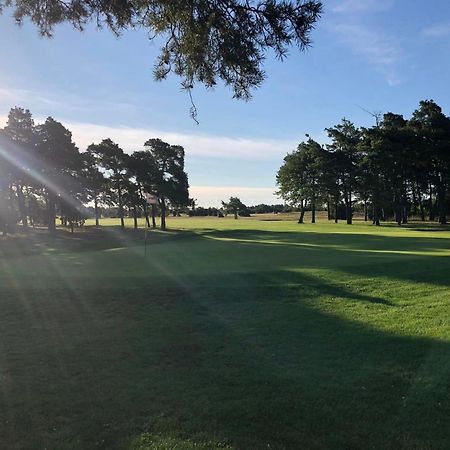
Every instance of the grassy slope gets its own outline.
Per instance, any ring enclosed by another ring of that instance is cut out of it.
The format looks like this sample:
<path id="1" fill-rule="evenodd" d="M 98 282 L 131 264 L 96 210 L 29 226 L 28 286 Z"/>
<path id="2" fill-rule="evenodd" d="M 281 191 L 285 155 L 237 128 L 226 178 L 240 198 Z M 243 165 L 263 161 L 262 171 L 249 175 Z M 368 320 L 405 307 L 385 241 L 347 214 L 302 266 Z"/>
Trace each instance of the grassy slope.
<path id="1" fill-rule="evenodd" d="M 143 260 L 142 233 L 89 230 L 51 240 L 37 234 L 30 243 L 20 238 L 0 241 L 0 442 L 2 448 L 55 448 L 62 449 L 126 447 L 141 431 L 199 441 L 225 442 L 238 449 L 346 448 L 448 448 L 450 440 L 448 422 L 450 414 L 450 232 L 422 226 L 406 228 L 335 224 L 298 225 L 292 222 L 216 219 L 175 219 L 168 223 L 180 231 L 167 233 L 150 233 L 149 258 Z"/>

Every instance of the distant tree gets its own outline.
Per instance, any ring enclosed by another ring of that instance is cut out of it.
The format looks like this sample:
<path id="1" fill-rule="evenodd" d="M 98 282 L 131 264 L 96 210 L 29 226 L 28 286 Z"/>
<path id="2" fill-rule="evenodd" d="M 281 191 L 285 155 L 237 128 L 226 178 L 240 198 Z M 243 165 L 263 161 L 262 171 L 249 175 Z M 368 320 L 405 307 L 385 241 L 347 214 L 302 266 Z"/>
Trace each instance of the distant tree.
<path id="1" fill-rule="evenodd" d="M 171 145 L 159 139 L 150 139 L 144 144 L 153 162 L 154 171 L 152 184 L 155 188 L 158 197 L 161 216 L 161 229 L 166 230 L 166 220 L 168 201 L 173 205 L 188 205 L 189 201 L 189 194 L 188 189 L 189 187 L 187 174 L 184 169 L 184 159 L 185 155 L 184 148 L 178 145 Z"/>
<path id="2" fill-rule="evenodd" d="M 314 224 L 317 202 L 320 191 L 319 181 L 321 177 L 324 162 L 323 155 L 324 151 L 320 145 L 310 137 L 307 142 L 302 142 L 295 151 L 287 155 L 284 159 L 284 163 L 279 170 L 277 174 L 277 184 L 279 188 L 278 194 L 290 204 L 300 209 L 300 215 L 297 223 L 303 223 L 306 208 L 309 202 L 312 213 L 312 221 Z"/>
<path id="3" fill-rule="evenodd" d="M 15 209 L 14 202 L 17 198 L 17 203 L 20 219 L 24 228 L 28 228 L 28 218 L 26 197 L 31 180 L 28 172 L 30 160 L 34 158 L 36 140 L 34 120 L 30 111 L 19 107 L 15 107 L 10 110 L 5 128 L 1 131 L 1 135 L 8 139 L 13 145 L 5 147 L 10 151 L 5 157 L 2 163 L 3 169 L 3 175 L 8 180 L 4 182 L 4 188 L 8 187 L 9 193 L 9 221 L 11 221 Z M 4 194 L 4 201 L 8 195 Z"/>
<path id="4" fill-rule="evenodd" d="M 132 214 L 133 218 L 133 224 L 135 231 L 138 227 L 138 218 L 141 207 L 144 206 L 144 200 L 140 194 L 139 186 L 133 178 L 130 177 L 125 180 L 124 185 L 123 198 L 124 204 Z"/>
<path id="5" fill-rule="evenodd" d="M 436 188 L 437 201 L 439 210 L 439 222 L 443 224 L 447 223 L 447 205 L 448 187 L 450 183 L 450 118 L 444 115 L 441 108 L 432 100 L 420 101 L 420 107 L 414 112 L 409 124 L 415 132 L 417 145 L 421 153 L 421 158 L 429 162 L 430 180 L 430 186 L 434 185 Z M 430 211 L 432 211 L 432 195 L 430 192 Z"/>
<path id="6" fill-rule="evenodd" d="M 96 164 L 96 158 L 91 152 L 87 151 L 82 154 L 82 161 L 83 159 L 82 170 L 83 184 L 85 188 L 85 192 L 87 197 L 87 201 L 94 202 L 94 211 L 95 225 L 97 228 L 100 224 L 100 203 L 110 203 L 107 201 L 108 195 L 108 184 L 107 180 Z"/>
<path id="7" fill-rule="evenodd" d="M 145 193 L 156 195 L 158 189 L 156 184 L 157 180 L 157 169 L 155 160 L 153 154 L 148 151 L 135 151 L 131 156 L 130 154 L 129 167 L 130 173 L 134 176 L 138 188 L 139 196 L 143 199 Z M 156 228 L 156 204 L 151 204 L 152 227 Z M 147 226 L 150 226 L 148 211 L 149 206 L 145 200 L 143 207 Z"/>
<path id="8" fill-rule="evenodd" d="M 347 224 L 351 224 L 353 215 L 353 195 L 357 188 L 356 184 L 357 178 L 358 156 L 358 145 L 360 141 L 360 131 L 350 121 L 343 119 L 341 123 L 331 128 L 326 129 L 331 142 L 328 146 L 328 150 L 334 154 L 334 160 L 339 173 L 340 183 L 346 208 L 346 214 Z"/>
<path id="9" fill-rule="evenodd" d="M 56 228 L 55 220 L 57 203 L 69 205 L 72 209 L 77 210 L 81 205 L 80 201 L 77 199 L 77 195 L 82 195 L 83 189 L 80 183 L 80 176 L 82 168 L 82 160 L 78 149 L 72 140 L 72 133 L 59 122 L 48 116 L 44 124 L 36 126 L 37 142 L 36 150 L 40 163 L 35 165 L 34 170 L 40 172 L 41 185 L 44 191 L 47 210 L 47 224 L 49 232 L 54 233 Z"/>
<path id="10" fill-rule="evenodd" d="M 305 2 L 285 0 L 279 2 L 271 0 L 188 0 L 184 1 L 162 0 L 123 1 L 87 0 L 0 0 L 0 10 L 6 6 L 12 6 L 15 20 L 20 24 L 26 18 L 30 18 L 44 36 L 51 36 L 56 24 L 68 22 L 81 31 L 88 22 L 93 21 L 100 26 L 104 24 L 118 34 L 129 28 L 143 27 L 152 36 L 161 36 L 165 41 L 155 67 L 155 79 L 165 79 L 171 71 L 182 77 L 183 87 L 190 89 L 196 81 L 210 87 L 215 86 L 218 77 L 232 88 L 236 98 L 249 99 L 251 89 L 259 86 L 265 77 L 262 66 L 267 52 L 272 51 L 281 59 L 287 56 L 288 47 L 295 43 L 302 51 L 311 44 L 310 33 L 322 13 L 321 1 L 311 0 Z"/>
<path id="11" fill-rule="evenodd" d="M 112 190 L 116 197 L 117 201 L 119 215 L 122 231 L 125 227 L 124 218 L 124 213 L 123 194 L 124 184 L 127 179 L 128 157 L 120 147 L 110 139 L 108 138 L 103 140 L 100 144 L 91 144 L 87 150 L 89 154 L 91 154 L 95 161 L 97 166 L 109 179 Z"/>
<path id="12" fill-rule="evenodd" d="M 230 197 L 229 201 L 227 202 L 222 201 L 222 205 L 224 209 L 227 213 L 231 213 L 234 215 L 234 219 L 238 219 L 238 216 L 249 217 L 250 213 L 248 207 L 237 197 Z"/>

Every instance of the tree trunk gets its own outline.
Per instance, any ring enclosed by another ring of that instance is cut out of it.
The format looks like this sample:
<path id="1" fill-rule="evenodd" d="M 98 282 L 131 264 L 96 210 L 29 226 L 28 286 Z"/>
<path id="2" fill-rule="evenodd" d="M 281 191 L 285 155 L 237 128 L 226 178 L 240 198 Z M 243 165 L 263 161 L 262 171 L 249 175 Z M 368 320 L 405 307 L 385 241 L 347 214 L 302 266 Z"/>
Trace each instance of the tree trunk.
<path id="1" fill-rule="evenodd" d="M 10 183 L 9 186 L 9 211 L 8 218 L 6 226 L 7 232 L 10 234 L 15 234 L 16 230 L 15 210 L 15 194 L 12 183 Z"/>
<path id="2" fill-rule="evenodd" d="M 330 221 L 331 219 L 331 203 L 329 197 L 327 199 L 327 220 Z"/>
<path id="3" fill-rule="evenodd" d="M 156 205 L 152 204 L 151 206 L 152 224 L 152 228 L 155 229 L 156 227 Z"/>
<path id="4" fill-rule="evenodd" d="M 49 233 L 54 234 L 56 231 L 56 199 L 53 193 L 49 192 L 47 194 L 47 224 Z"/>
<path id="5" fill-rule="evenodd" d="M 365 199 L 364 202 L 364 221 L 367 222 L 368 220 L 368 212 L 367 199 Z"/>
<path id="6" fill-rule="evenodd" d="M 136 205 L 133 205 L 133 215 L 134 225 L 134 229 L 137 230 L 138 226 L 137 214 Z"/>
<path id="7" fill-rule="evenodd" d="M 446 224 L 447 222 L 446 201 L 446 187 L 445 182 L 441 179 L 439 185 L 438 190 L 438 194 L 439 216 L 439 223 L 442 224 Z"/>
<path id="8" fill-rule="evenodd" d="M 375 201 L 374 203 L 373 210 L 373 224 L 377 226 L 380 226 L 380 217 L 379 208 Z"/>
<path id="9" fill-rule="evenodd" d="M 423 203 L 422 199 L 422 195 L 418 186 L 417 187 L 417 195 L 419 207 L 421 219 L 421 221 L 425 222 L 425 212 Z"/>
<path id="10" fill-rule="evenodd" d="M 416 186 L 415 182 L 414 181 L 411 183 L 412 191 L 413 211 L 412 212 L 414 216 L 417 216 L 418 214 L 418 202 Z"/>
<path id="11" fill-rule="evenodd" d="M 148 208 L 147 203 L 144 208 L 144 212 L 146 224 L 146 227 L 150 228 L 150 223 L 149 219 Z"/>
<path id="12" fill-rule="evenodd" d="M 346 196 L 346 220 L 348 225 L 352 224 L 352 217 L 353 213 L 352 208 L 352 193 L 350 189 L 348 193 Z"/>
<path id="13" fill-rule="evenodd" d="M 315 196 L 313 196 L 312 201 L 312 212 L 311 223 L 316 223 L 316 211 Z"/>
<path id="14" fill-rule="evenodd" d="M 433 200 L 433 187 L 431 182 L 430 181 L 429 188 L 429 219 L 430 221 L 434 221 L 435 217 L 434 215 Z"/>
<path id="15" fill-rule="evenodd" d="M 394 187 L 394 203 L 395 219 L 396 223 L 400 226 L 402 225 L 402 207 L 401 202 L 399 198 L 398 190 Z"/>
<path id="16" fill-rule="evenodd" d="M 123 207 L 122 192 L 120 182 L 118 184 L 118 194 L 119 210 L 119 214 L 122 232 L 125 228 L 124 219 Z"/>
<path id="17" fill-rule="evenodd" d="M 335 216 L 334 220 L 337 225 L 338 221 L 338 195 L 337 197 L 336 195 L 334 204 L 335 210 Z"/>
<path id="18" fill-rule="evenodd" d="M 23 192 L 22 187 L 20 183 L 16 183 L 16 189 L 18 201 L 18 207 L 21 220 L 24 231 L 27 231 L 28 227 L 27 212 L 26 210 L 25 199 Z"/>
<path id="19" fill-rule="evenodd" d="M 166 230 L 166 209 L 165 198 L 163 197 L 162 196 L 160 201 L 161 213 L 161 230 Z"/>
<path id="20" fill-rule="evenodd" d="M 95 218 L 95 226 L 98 227 L 99 227 L 99 214 L 98 201 L 98 197 L 96 193 L 94 199 Z"/>
<path id="21" fill-rule="evenodd" d="M 304 202 L 305 201 L 301 200 L 300 207 L 300 215 L 298 221 L 299 224 L 303 224 L 304 222 L 304 217 L 305 213 L 304 206 Z"/>
<path id="22" fill-rule="evenodd" d="M 373 204 L 373 224 L 377 226 L 380 226 L 380 219 L 379 200 L 379 195 L 377 187 L 374 191 L 374 194 L 372 198 Z M 378 178 L 377 181 L 376 186 L 378 186 Z"/>
<path id="23" fill-rule="evenodd" d="M 408 204 L 407 187 L 406 180 L 404 180 L 402 188 L 402 215 L 402 224 L 407 224 L 408 222 Z"/>

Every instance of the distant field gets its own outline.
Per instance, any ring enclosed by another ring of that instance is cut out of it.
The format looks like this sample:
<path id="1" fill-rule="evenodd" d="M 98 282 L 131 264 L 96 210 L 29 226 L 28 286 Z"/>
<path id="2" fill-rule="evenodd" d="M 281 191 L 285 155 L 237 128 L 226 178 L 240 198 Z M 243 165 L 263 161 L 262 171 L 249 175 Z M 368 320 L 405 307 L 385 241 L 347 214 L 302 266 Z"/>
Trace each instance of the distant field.
<path id="1" fill-rule="evenodd" d="M 210 449 L 222 446 L 237 449 L 449 449 L 450 437 L 450 229 L 415 222 L 406 228 L 389 225 L 377 228 L 359 221 L 352 226 L 324 222 L 299 225 L 282 215 L 267 215 L 248 219 L 168 218 L 169 232 L 149 231 L 148 258 L 143 257 L 143 230 L 120 232 L 118 219 L 102 220 L 103 228 L 86 227 L 71 234 L 61 229 L 54 240 L 41 230 L 28 237 L 0 238 L 0 449 L 89 449 L 93 448 L 178 449 Z"/>

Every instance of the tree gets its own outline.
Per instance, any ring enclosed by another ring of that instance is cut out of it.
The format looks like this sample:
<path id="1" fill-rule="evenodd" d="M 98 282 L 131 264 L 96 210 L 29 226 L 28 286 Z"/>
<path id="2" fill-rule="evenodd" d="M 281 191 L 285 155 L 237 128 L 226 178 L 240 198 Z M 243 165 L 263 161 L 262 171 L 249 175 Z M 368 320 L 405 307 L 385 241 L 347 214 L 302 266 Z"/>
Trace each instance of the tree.
<path id="1" fill-rule="evenodd" d="M 7 187 L 9 191 L 9 222 L 12 218 L 12 211 L 14 211 L 14 202 L 17 198 L 18 209 L 22 225 L 25 230 L 28 226 L 26 198 L 27 188 L 30 183 L 30 179 L 28 172 L 30 161 L 34 156 L 35 147 L 36 141 L 34 121 L 30 110 L 17 107 L 11 109 L 8 115 L 7 125 L 0 133 L 13 144 L 6 147 L 9 151 L 9 155 L 4 154 L 3 169 L 3 176 L 7 178 L 4 185 L 4 189 Z M 3 194 L 4 199 L 7 197 Z"/>
<path id="2" fill-rule="evenodd" d="M 184 170 L 184 159 L 185 153 L 183 147 L 178 145 L 171 145 L 159 139 L 150 139 L 144 144 L 153 161 L 154 173 L 154 180 L 152 184 L 155 188 L 158 199 L 161 215 L 161 229 L 166 230 L 166 218 L 168 203 L 169 202 L 173 205 L 181 206 L 179 205 L 187 206 L 189 202 L 189 194 L 188 189 L 189 187 L 187 174 Z"/>
<path id="3" fill-rule="evenodd" d="M 421 153 L 421 157 L 425 160 L 429 161 L 430 167 L 430 188 L 433 184 L 436 188 L 437 200 L 439 211 L 439 222 L 443 224 L 447 223 L 447 200 L 448 188 L 450 181 L 450 119 L 442 113 L 442 109 L 432 100 L 420 101 L 420 106 L 413 114 L 410 124 L 416 135 L 416 141 Z M 433 206 L 432 203 L 432 195 L 430 191 L 430 212 Z"/>
<path id="4" fill-rule="evenodd" d="M 157 169 L 153 154 L 148 151 L 137 151 L 130 155 L 129 168 L 131 173 L 135 177 L 140 197 L 144 199 L 144 193 L 152 194 L 156 196 L 157 188 L 156 182 L 157 178 Z M 151 204 L 152 227 L 156 228 L 156 204 Z M 147 226 L 150 226 L 147 203 L 145 201 L 144 206 L 144 212 Z"/>
<path id="5" fill-rule="evenodd" d="M 225 210 L 227 213 L 231 213 L 234 215 L 234 219 L 238 219 L 238 216 L 242 216 L 246 217 L 250 216 L 250 213 L 247 206 L 241 202 L 241 200 L 237 197 L 230 197 L 229 201 L 227 202 L 222 201 L 222 205 Z"/>
<path id="6" fill-rule="evenodd" d="M 89 154 L 91 154 L 95 161 L 97 166 L 108 178 L 110 182 L 112 190 L 116 197 L 116 202 L 118 206 L 119 216 L 121 224 L 121 229 L 125 230 L 123 200 L 123 194 L 124 184 L 127 178 L 128 157 L 119 146 L 110 139 L 108 138 L 103 140 L 100 144 L 91 144 L 87 150 Z"/>
<path id="7" fill-rule="evenodd" d="M 322 11 L 321 1 L 309 0 L 304 2 L 291 0 L 152 0 L 127 1 L 91 0 L 0 0 L 0 7 L 12 7 L 15 19 L 19 24 L 27 17 L 36 25 L 43 36 L 52 36 L 55 25 L 67 21 L 76 29 L 81 30 L 92 20 L 100 26 L 106 25 L 117 35 L 126 29 L 139 27 L 145 29 L 151 37 L 162 37 L 164 44 L 155 66 L 155 79 L 165 79 L 171 71 L 182 78 L 182 85 L 190 90 L 197 81 L 209 87 L 215 86 L 218 78 L 231 87 L 236 98 L 250 99 L 252 89 L 258 87 L 264 79 L 263 63 L 267 52 L 272 51 L 280 59 L 285 57 L 290 46 L 296 44 L 302 51 L 311 45 L 310 34 Z"/>
<path id="8" fill-rule="evenodd" d="M 107 196 L 108 189 L 107 184 L 107 180 L 103 174 L 96 165 L 96 160 L 94 155 L 90 152 L 85 152 L 82 154 L 83 164 L 82 173 L 83 183 L 88 201 L 93 201 L 94 205 L 95 226 L 98 227 L 100 224 L 100 203 L 105 203 Z"/>
<path id="9" fill-rule="evenodd" d="M 326 129 L 331 142 L 328 146 L 328 150 L 335 154 L 335 158 L 336 166 L 339 171 L 340 184 L 342 188 L 344 201 L 346 208 L 346 214 L 347 224 L 352 224 L 353 210 L 353 194 L 356 189 L 356 183 L 358 151 L 358 144 L 360 140 L 360 132 L 350 121 L 343 119 L 341 123 L 332 128 Z"/>
<path id="10" fill-rule="evenodd" d="M 312 223 L 315 223 L 315 217 L 317 202 L 319 194 L 319 182 L 323 168 L 324 161 L 323 156 L 324 151 L 320 145 L 310 137 L 307 142 L 300 143 L 297 150 L 287 155 L 284 159 L 284 163 L 277 173 L 277 185 L 280 187 L 278 192 L 281 197 L 290 204 L 300 209 L 300 215 L 297 223 L 304 223 L 304 218 L 305 210 L 309 202 L 312 213 Z"/>
<path id="11" fill-rule="evenodd" d="M 34 171 L 41 173 L 39 178 L 41 186 L 44 191 L 47 209 L 47 224 L 49 232 L 54 233 L 56 229 L 55 219 L 57 202 L 59 201 L 61 206 L 65 203 L 67 211 L 71 207 L 75 211 L 79 210 L 81 206 L 80 202 L 77 198 L 78 195 L 82 195 L 83 191 L 79 178 L 82 167 L 82 160 L 78 149 L 72 140 L 72 134 L 59 122 L 48 116 L 44 124 L 38 125 L 36 131 L 38 140 L 36 151 L 39 161 L 35 164 Z"/>

